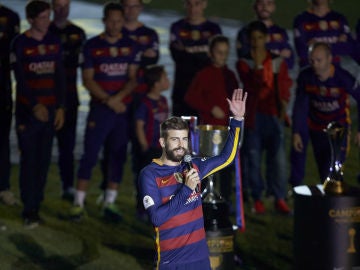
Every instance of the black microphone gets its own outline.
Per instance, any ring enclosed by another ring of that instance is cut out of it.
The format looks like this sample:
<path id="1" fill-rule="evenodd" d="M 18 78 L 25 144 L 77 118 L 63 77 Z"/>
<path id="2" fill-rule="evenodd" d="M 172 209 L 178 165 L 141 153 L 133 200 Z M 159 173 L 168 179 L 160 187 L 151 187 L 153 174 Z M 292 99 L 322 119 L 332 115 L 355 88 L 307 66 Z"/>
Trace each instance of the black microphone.
<path id="1" fill-rule="evenodd" d="M 187 155 L 184 155 L 183 161 L 184 161 L 187 168 L 189 170 L 193 168 L 192 162 L 192 158 L 190 154 L 185 154 Z M 197 184 L 195 188 L 196 193 L 199 193 L 199 187 Z"/>

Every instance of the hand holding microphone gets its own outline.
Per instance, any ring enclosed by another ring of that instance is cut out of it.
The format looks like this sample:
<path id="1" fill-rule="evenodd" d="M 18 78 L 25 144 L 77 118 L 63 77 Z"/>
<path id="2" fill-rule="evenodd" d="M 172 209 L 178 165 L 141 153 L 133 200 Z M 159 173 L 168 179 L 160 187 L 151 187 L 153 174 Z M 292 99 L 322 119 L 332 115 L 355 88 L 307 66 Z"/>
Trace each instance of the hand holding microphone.
<path id="1" fill-rule="evenodd" d="M 185 184 L 198 193 L 200 192 L 198 184 L 200 183 L 200 178 L 198 173 L 193 167 L 191 160 L 192 160 L 191 155 L 187 154 L 184 157 L 183 161 L 184 161 L 187 167 L 188 171 L 188 172 L 186 175 L 186 177 Z M 195 188 L 194 186 L 195 184 Z"/>

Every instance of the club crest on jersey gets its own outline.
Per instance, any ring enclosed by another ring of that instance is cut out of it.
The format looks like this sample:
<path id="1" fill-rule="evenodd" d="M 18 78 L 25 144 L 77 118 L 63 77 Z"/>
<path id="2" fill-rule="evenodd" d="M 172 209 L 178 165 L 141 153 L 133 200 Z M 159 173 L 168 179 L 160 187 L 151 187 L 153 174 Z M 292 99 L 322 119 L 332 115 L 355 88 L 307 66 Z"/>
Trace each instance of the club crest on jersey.
<path id="1" fill-rule="evenodd" d="M 46 51 L 45 45 L 38 45 L 38 50 L 39 54 L 43 55 L 47 52 Z"/>
<path id="2" fill-rule="evenodd" d="M 144 195 L 143 202 L 144 208 L 147 209 L 155 204 L 153 199 L 148 195 L 146 195 L 145 197 Z"/>
<path id="3" fill-rule="evenodd" d="M 274 40 L 277 41 L 281 41 L 283 39 L 281 34 L 280 33 L 276 33 L 272 35 Z"/>
<path id="4" fill-rule="evenodd" d="M 76 34 L 71 34 L 69 37 L 70 41 L 72 41 L 72 42 L 80 40 L 80 35 Z"/>
<path id="5" fill-rule="evenodd" d="M 144 44 L 148 44 L 149 42 L 149 37 L 145 35 L 143 36 L 139 36 L 138 41 L 139 43 Z"/>
<path id="6" fill-rule="evenodd" d="M 325 96 L 327 93 L 327 88 L 324 86 L 320 86 L 319 91 L 321 96 Z"/>
<path id="7" fill-rule="evenodd" d="M 125 56 L 129 55 L 130 53 L 130 48 L 126 47 L 122 48 L 121 49 L 121 54 Z"/>
<path id="8" fill-rule="evenodd" d="M 328 28 L 328 24 L 325 20 L 321 20 L 319 23 L 319 28 L 324 31 L 326 31 Z"/>
<path id="9" fill-rule="evenodd" d="M 197 30 L 193 30 L 191 33 L 192 39 L 195 40 L 199 40 L 200 38 L 200 32 Z"/>
<path id="10" fill-rule="evenodd" d="M 109 50 L 111 56 L 113 57 L 117 57 L 118 55 L 118 51 L 117 47 L 110 47 Z"/>
<path id="11" fill-rule="evenodd" d="M 175 174 L 174 172 L 174 177 L 178 183 L 183 183 L 184 182 L 183 175 L 181 173 L 177 172 Z"/>
<path id="12" fill-rule="evenodd" d="M 340 26 L 339 22 L 335 20 L 336 21 L 330 21 L 330 25 L 333 29 L 337 29 L 336 30 L 340 28 Z"/>

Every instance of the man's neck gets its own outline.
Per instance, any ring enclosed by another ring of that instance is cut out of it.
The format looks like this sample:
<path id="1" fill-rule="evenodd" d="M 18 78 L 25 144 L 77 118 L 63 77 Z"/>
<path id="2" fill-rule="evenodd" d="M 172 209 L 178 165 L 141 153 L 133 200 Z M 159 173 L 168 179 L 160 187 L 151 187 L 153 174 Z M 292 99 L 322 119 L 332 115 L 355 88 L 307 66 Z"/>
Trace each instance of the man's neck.
<path id="1" fill-rule="evenodd" d="M 116 36 L 109 36 L 106 32 L 105 34 L 105 38 L 107 41 L 108 42 L 112 44 L 117 42 L 118 40 L 122 38 L 122 34 L 120 33 Z"/>
<path id="2" fill-rule="evenodd" d="M 205 22 L 206 20 L 206 18 L 204 17 L 200 17 L 198 18 L 187 18 L 187 21 L 192 25 L 199 25 Z"/>
<path id="3" fill-rule="evenodd" d="M 54 19 L 53 22 L 59 29 L 61 29 L 65 28 L 66 24 L 67 26 L 68 20 L 66 18 L 64 19 Z"/>
<path id="4" fill-rule="evenodd" d="M 320 81 L 325 81 L 331 77 L 332 70 L 330 67 L 327 71 L 322 74 L 319 74 L 318 77 Z"/>
<path id="5" fill-rule="evenodd" d="M 266 19 L 261 20 L 268 28 L 274 24 L 272 19 L 270 18 Z"/>
<path id="6" fill-rule="evenodd" d="M 161 158 L 160 156 L 160 160 L 164 165 L 171 166 L 177 166 L 181 164 L 181 161 L 178 162 L 170 160 L 166 158 L 165 154 L 162 154 Z"/>
<path id="7" fill-rule="evenodd" d="M 160 90 L 154 89 L 152 89 L 147 95 L 148 97 L 152 99 L 157 100 L 160 98 L 161 94 L 160 95 Z"/>
<path id="8" fill-rule="evenodd" d="M 135 30 L 141 26 L 142 26 L 142 23 L 138 21 L 126 21 L 124 25 L 124 27 L 130 31 L 131 31 Z"/>
<path id="9" fill-rule="evenodd" d="M 44 37 L 47 34 L 42 32 L 35 30 L 37 29 L 30 28 L 29 30 L 31 37 L 35 39 L 36 40 L 41 41 Z"/>

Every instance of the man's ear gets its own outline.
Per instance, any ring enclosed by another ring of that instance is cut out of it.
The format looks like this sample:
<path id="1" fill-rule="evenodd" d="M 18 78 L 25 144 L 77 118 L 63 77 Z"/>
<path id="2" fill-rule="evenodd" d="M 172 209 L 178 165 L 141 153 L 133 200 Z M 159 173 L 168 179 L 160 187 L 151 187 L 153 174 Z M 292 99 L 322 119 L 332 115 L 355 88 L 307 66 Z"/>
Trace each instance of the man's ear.
<path id="1" fill-rule="evenodd" d="M 161 137 L 159 138 L 159 142 L 162 148 L 165 148 L 165 139 Z"/>

